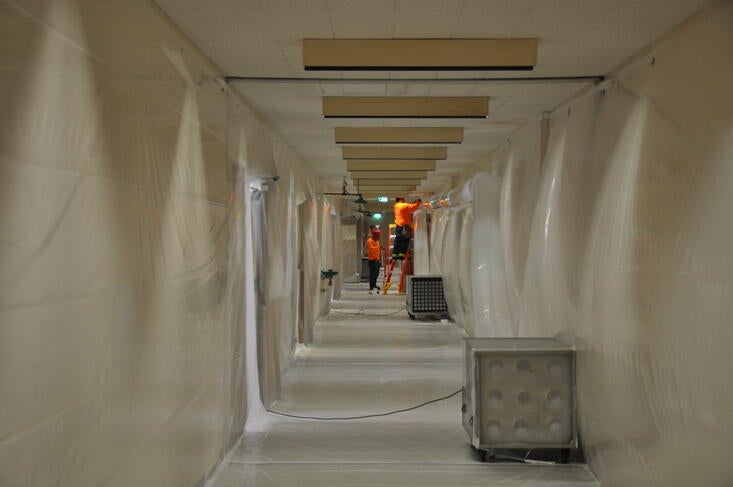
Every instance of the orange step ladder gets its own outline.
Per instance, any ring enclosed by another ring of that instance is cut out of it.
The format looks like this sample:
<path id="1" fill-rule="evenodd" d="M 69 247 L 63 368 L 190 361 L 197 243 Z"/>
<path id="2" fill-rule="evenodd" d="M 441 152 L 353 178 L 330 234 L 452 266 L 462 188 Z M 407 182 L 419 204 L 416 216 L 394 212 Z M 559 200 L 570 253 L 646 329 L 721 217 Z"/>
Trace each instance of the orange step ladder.
<path id="1" fill-rule="evenodd" d="M 406 253 L 400 269 L 400 275 L 398 287 L 398 295 L 404 295 L 406 291 L 405 289 L 406 283 L 406 277 L 414 273 L 413 263 L 411 257 L 412 249 L 410 248 Z M 382 294 L 386 295 L 393 282 L 394 268 L 399 259 L 393 259 L 389 258 L 389 262 L 385 270 L 384 281 L 382 290 Z"/>

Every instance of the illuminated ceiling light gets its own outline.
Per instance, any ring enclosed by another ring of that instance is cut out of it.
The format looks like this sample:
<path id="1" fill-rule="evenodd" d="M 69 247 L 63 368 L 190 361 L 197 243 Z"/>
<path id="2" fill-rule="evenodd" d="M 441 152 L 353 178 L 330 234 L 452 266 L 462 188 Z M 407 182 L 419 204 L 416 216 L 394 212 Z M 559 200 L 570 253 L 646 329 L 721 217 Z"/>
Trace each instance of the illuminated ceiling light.
<path id="1" fill-rule="evenodd" d="M 352 180 L 363 179 L 423 179 L 427 178 L 427 171 L 355 171 L 350 173 L 351 178 Z"/>
<path id="2" fill-rule="evenodd" d="M 372 193 L 376 192 L 384 195 L 388 188 L 383 185 L 377 185 L 375 186 L 360 186 L 360 193 Z M 406 185 L 402 186 L 390 186 L 389 190 L 393 192 L 399 192 L 412 191 L 416 190 L 416 185 Z"/>
<path id="3" fill-rule="evenodd" d="M 303 39 L 303 62 L 305 70 L 413 71 L 418 70 L 519 70 L 524 71 L 533 69 L 537 62 L 537 38 L 505 38 L 503 39 Z"/>
<path id="4" fill-rule="evenodd" d="M 432 127 L 418 128 L 396 127 L 389 128 L 379 127 L 358 127 L 354 128 L 339 127 L 335 129 L 335 143 L 392 144 L 427 144 L 446 143 L 455 144 L 463 142 L 464 135 L 462 127 Z"/>
<path id="5" fill-rule="evenodd" d="M 342 148 L 342 154 L 343 158 L 348 160 L 361 159 L 384 159 L 405 160 L 431 160 L 431 161 L 447 159 L 447 147 L 443 146 L 430 146 L 426 147 L 412 146 L 400 146 L 396 147 L 384 146 L 346 146 Z"/>
<path id="6" fill-rule="evenodd" d="M 368 190 L 363 190 L 359 192 L 366 197 L 375 198 L 379 196 L 385 196 L 392 197 L 403 196 L 407 191 L 400 187 L 389 186 L 376 189 L 370 186 Z"/>
<path id="7" fill-rule="evenodd" d="M 322 115 L 327 118 L 487 118 L 489 114 L 489 97 L 322 97 Z"/>
<path id="8" fill-rule="evenodd" d="M 375 199 L 381 196 L 386 196 L 393 199 L 399 197 L 405 197 L 409 195 L 414 193 L 414 191 L 408 190 L 399 190 L 395 191 L 389 191 L 391 192 L 383 191 L 374 191 L 364 192 L 363 195 L 366 198 L 371 199 L 369 200 Z"/>
<path id="9" fill-rule="evenodd" d="M 388 203 L 389 201 L 389 197 L 387 196 L 379 196 L 378 198 L 377 196 L 377 201 L 381 203 Z"/>
<path id="10" fill-rule="evenodd" d="M 437 162 L 428 160 L 349 160 L 347 163 L 347 171 L 400 171 L 404 170 L 409 171 L 435 171 Z"/>
<path id="11" fill-rule="evenodd" d="M 373 213 L 372 217 L 377 220 L 381 220 L 382 218 L 382 213 L 376 212 L 377 213 Z"/>
<path id="12" fill-rule="evenodd" d="M 419 185 L 422 183 L 422 179 L 384 179 L 354 178 L 352 177 L 356 184 L 358 181 L 358 185 L 372 186 L 377 185 L 391 186 L 408 185 Z"/>

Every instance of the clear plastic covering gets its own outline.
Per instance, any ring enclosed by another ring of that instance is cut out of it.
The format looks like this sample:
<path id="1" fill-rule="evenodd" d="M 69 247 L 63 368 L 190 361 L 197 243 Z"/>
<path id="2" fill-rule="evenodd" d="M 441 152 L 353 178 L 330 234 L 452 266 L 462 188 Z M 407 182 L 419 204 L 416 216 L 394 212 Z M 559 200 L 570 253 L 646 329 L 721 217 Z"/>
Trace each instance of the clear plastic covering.
<path id="1" fill-rule="evenodd" d="M 453 192 L 453 205 L 430 211 L 431 227 L 429 232 L 419 223 L 428 216 L 419 212 L 416 220 L 418 224 L 415 240 L 416 262 L 425 264 L 433 262 L 427 271 L 443 275 L 446 298 L 451 318 L 475 336 L 513 336 L 514 332 L 508 308 L 500 223 L 501 179 L 481 172 L 465 183 L 459 193 Z"/>
<path id="2" fill-rule="evenodd" d="M 418 486 L 499 485 L 508 487 L 547 486 L 593 487 L 599 485 L 585 466 L 495 465 L 480 464 L 460 423 L 461 398 L 460 394 L 417 409 L 395 415 L 346 421 L 319 421 L 283 417 L 267 413 L 248 423 L 246 434 L 210 487 L 329 486 L 357 485 L 364 486 Z M 295 361 L 285 376 L 282 399 L 271 406 L 274 411 L 301 416 L 339 417 L 387 412 L 412 406 L 459 391 L 462 381 L 462 329 L 456 325 L 409 320 L 404 310 L 404 298 L 394 295 L 367 295 L 367 285 L 345 285 L 341 301 L 334 302 L 332 312 L 315 327 L 314 344 L 297 351 Z"/>
<path id="3" fill-rule="evenodd" d="M 240 98 L 230 92 L 213 69 L 151 3 L 126 0 L 0 1 L 0 304 L 0 484 L 4 486 L 199 485 L 241 433 L 245 419 L 245 311 L 251 312 L 255 302 L 245 303 L 245 257 L 245 217 L 251 209 L 249 183 L 279 174 L 281 179 L 262 193 L 266 227 L 262 293 L 264 310 L 263 369 L 275 379 L 290 358 L 296 323 L 294 255 L 296 203 L 315 205 L 321 188 L 313 173 L 272 135 Z M 306 242 L 306 254 L 315 255 L 306 268 L 318 311 L 322 308 L 320 281 L 322 240 Z M 321 220 L 313 220 L 313 235 L 320 235 Z M 306 320 L 311 328 L 317 314 Z M 338 233 L 331 225 L 328 238 Z"/>
<path id="4" fill-rule="evenodd" d="M 440 266 L 446 302 L 450 316 L 456 322 L 465 327 L 466 320 L 461 293 L 461 259 L 467 256 L 460 256 L 461 244 L 461 232 L 463 225 L 462 208 L 448 208 L 441 211 L 441 220 L 445 221 L 444 231 L 440 253 Z"/>
<path id="5" fill-rule="evenodd" d="M 430 235 L 428 222 L 429 214 L 425 209 L 420 209 L 413 214 L 413 238 L 414 260 L 414 273 L 417 275 L 429 275 L 430 271 L 430 244 L 429 239 Z"/>
<path id="6" fill-rule="evenodd" d="M 443 241 L 445 233 L 446 224 L 448 220 L 446 211 L 441 210 L 432 212 L 431 217 L 431 223 L 429 240 L 430 244 L 429 254 L 430 266 L 429 275 L 442 275 L 442 266 L 441 262 L 442 258 Z"/>
<path id="7" fill-rule="evenodd" d="M 732 485 L 733 477 L 728 444 L 733 434 L 733 383 L 730 378 L 732 338 L 730 323 L 733 298 L 733 234 L 728 223 L 733 206 L 733 98 L 728 94 L 733 83 L 732 37 L 733 5 L 723 1 L 613 79 L 514 136 L 510 143 L 470 171 L 502 177 L 499 222 L 483 230 L 501 235 L 473 251 L 487 261 L 503 265 L 492 274 L 504 280 L 510 319 L 499 320 L 478 332 L 486 335 L 563 336 L 578 346 L 578 385 L 580 433 L 589 461 L 605 486 L 647 486 Z M 456 222 L 447 222 L 441 255 L 448 255 L 463 247 L 455 238 Z M 490 309 L 492 296 L 486 282 L 474 290 L 474 308 Z M 489 221 L 477 213 L 496 203 L 474 205 L 474 221 Z M 442 267 L 442 274 L 451 282 L 451 269 Z"/>
<path id="8" fill-rule="evenodd" d="M 472 334 L 476 336 L 514 336 L 508 308 L 507 291 L 503 253 L 502 234 L 500 226 L 500 208 L 501 188 L 499 178 L 483 173 L 479 173 L 466 183 L 465 187 L 470 188 L 473 216 L 470 244 L 465 251 L 470 260 L 468 275 L 470 276 L 471 292 L 473 311 L 471 315 Z"/>

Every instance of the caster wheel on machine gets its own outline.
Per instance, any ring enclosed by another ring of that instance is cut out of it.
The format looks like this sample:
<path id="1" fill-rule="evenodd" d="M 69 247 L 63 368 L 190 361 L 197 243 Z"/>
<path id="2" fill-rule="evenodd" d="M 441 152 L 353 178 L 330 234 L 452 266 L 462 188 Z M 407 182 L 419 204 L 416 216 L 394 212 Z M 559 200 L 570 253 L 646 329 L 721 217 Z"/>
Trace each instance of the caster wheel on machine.
<path id="1" fill-rule="evenodd" d="M 560 460 L 559 460 L 561 464 L 566 464 L 570 463 L 571 449 L 562 449 L 560 452 Z"/>
<path id="2" fill-rule="evenodd" d="M 483 463 L 489 463 L 495 461 L 496 458 L 493 450 L 484 450 L 478 449 L 480 450 L 477 450 L 479 458 L 479 461 Z"/>

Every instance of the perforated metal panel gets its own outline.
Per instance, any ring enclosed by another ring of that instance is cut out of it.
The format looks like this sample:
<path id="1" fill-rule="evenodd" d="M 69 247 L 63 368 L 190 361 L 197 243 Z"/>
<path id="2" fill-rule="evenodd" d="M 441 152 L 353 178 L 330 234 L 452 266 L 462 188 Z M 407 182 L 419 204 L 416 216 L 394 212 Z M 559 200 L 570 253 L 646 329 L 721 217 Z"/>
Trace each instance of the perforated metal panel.
<path id="1" fill-rule="evenodd" d="M 463 424 L 474 446 L 481 449 L 502 448 L 575 448 L 577 441 L 575 410 L 575 355 L 571 348 L 552 339 L 518 338 L 466 338 L 466 378 L 463 399 Z"/>
<path id="2" fill-rule="evenodd" d="M 447 315 L 447 306 L 444 293 L 442 278 L 439 276 L 409 276 L 407 283 L 407 309 L 410 314 L 431 314 L 444 316 Z"/>

